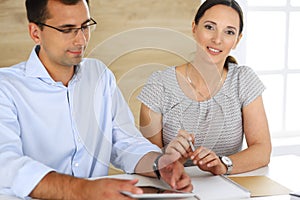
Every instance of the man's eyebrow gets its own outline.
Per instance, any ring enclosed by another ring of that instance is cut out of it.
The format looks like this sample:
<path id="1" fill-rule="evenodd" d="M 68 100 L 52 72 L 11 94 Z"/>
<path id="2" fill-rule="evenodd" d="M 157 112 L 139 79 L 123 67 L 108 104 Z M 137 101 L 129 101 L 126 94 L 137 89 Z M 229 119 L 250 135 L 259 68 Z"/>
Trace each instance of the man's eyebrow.
<path id="1" fill-rule="evenodd" d="M 58 27 L 61 28 L 74 28 L 77 26 L 73 24 L 65 24 Z M 87 23 L 91 21 L 91 19 L 88 19 L 82 23 L 81 26 L 86 24 Z"/>

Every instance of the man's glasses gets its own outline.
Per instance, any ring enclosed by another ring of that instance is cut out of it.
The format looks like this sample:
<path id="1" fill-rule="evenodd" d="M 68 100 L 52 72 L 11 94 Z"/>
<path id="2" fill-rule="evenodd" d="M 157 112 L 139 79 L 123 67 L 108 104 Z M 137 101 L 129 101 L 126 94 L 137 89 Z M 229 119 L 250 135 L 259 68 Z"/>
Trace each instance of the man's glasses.
<path id="1" fill-rule="evenodd" d="M 59 28 L 46 24 L 39 22 L 34 23 L 40 26 L 45 26 L 56 30 L 62 33 L 67 39 L 71 39 L 76 37 L 78 33 L 79 30 L 81 30 L 85 36 L 88 36 L 90 32 L 94 30 L 96 27 L 97 22 L 93 19 L 91 18 L 89 19 L 80 26 L 82 27 L 77 28 L 69 27 L 63 28 Z"/>

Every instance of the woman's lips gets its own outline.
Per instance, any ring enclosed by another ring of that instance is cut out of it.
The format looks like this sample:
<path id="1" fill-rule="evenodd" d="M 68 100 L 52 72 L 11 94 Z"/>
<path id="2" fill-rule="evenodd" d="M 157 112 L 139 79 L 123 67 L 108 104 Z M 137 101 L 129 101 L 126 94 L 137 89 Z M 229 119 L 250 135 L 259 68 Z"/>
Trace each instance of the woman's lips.
<path id="1" fill-rule="evenodd" d="M 223 50 L 215 49 L 217 48 L 207 47 L 208 50 L 210 54 L 217 55 L 221 53 L 222 51 Z"/>

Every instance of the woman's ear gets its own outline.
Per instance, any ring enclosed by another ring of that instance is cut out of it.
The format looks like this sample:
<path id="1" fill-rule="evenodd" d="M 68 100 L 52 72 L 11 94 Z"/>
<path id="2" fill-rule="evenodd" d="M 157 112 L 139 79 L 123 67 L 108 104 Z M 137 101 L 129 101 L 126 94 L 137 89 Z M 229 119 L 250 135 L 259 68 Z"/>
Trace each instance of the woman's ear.
<path id="1" fill-rule="evenodd" d="M 193 36 L 195 34 L 196 30 L 196 26 L 197 26 L 194 20 L 192 23 L 192 30 Z"/>
<path id="2" fill-rule="evenodd" d="M 29 34 L 30 36 L 36 44 L 40 44 L 40 34 L 41 30 L 40 30 L 39 26 L 34 23 L 29 23 L 28 27 L 29 31 Z"/>
<path id="3" fill-rule="evenodd" d="M 234 50 L 236 48 L 240 41 L 242 37 L 242 34 L 240 34 L 237 39 L 237 40 L 232 48 Z"/>

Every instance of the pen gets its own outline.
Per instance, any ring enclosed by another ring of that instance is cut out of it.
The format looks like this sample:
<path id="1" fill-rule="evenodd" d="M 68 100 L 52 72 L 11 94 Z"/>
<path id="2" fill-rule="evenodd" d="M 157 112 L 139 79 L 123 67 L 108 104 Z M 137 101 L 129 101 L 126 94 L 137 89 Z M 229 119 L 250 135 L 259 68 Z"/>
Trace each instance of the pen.
<path id="1" fill-rule="evenodd" d="M 188 142 L 193 152 L 195 151 L 195 148 L 193 144 L 189 139 Z"/>

